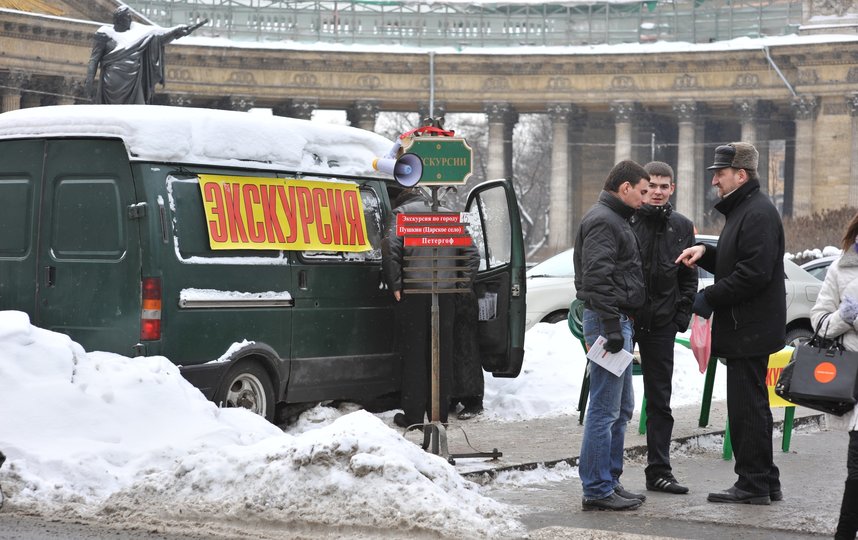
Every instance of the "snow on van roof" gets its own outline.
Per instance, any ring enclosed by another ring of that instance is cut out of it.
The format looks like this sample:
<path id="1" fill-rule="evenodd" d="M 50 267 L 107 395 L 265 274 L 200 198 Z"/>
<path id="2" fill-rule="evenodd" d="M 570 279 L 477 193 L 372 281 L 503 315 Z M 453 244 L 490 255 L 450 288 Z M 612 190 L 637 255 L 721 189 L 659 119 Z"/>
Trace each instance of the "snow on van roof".
<path id="1" fill-rule="evenodd" d="M 189 163 L 266 168 L 282 168 L 303 172 L 343 175 L 376 175 L 371 164 L 375 157 L 385 155 L 393 144 L 390 140 L 366 130 L 285 117 L 256 115 L 243 112 L 150 105 L 67 105 L 21 109 L 0 114 L 0 139 L 44 137 L 105 137 L 122 139 L 132 160 L 174 163 Z"/>

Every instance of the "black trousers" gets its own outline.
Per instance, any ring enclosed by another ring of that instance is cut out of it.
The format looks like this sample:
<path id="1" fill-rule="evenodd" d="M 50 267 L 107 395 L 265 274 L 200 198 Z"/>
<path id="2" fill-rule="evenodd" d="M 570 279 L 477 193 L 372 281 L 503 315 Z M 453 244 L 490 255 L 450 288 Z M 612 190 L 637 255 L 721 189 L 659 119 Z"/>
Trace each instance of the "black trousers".
<path id="1" fill-rule="evenodd" d="M 465 407 L 482 407 L 484 391 L 484 376 L 481 362 L 478 338 L 478 302 L 474 291 L 470 290 L 466 293 L 454 294 L 455 314 L 455 322 L 453 334 L 453 386 L 451 403 L 460 403 Z"/>
<path id="2" fill-rule="evenodd" d="M 640 353 L 646 403 L 647 466 L 645 472 L 647 479 L 653 480 L 664 474 L 671 472 L 669 453 L 674 423 L 670 402 L 672 391 L 672 380 L 674 361 L 674 341 L 676 334 L 676 326 L 672 322 L 660 328 L 649 330 L 636 329 L 635 337 Z"/>
<path id="3" fill-rule="evenodd" d="M 431 303 L 432 294 L 404 294 L 402 300 L 396 304 L 397 339 L 402 359 L 401 388 L 401 403 L 408 424 L 420 424 L 424 422 L 424 412 L 431 421 L 431 356 Z M 440 385 L 439 421 L 446 423 L 448 419 L 449 399 L 452 383 L 452 352 L 454 309 L 452 294 L 438 294 L 439 307 Z"/>
<path id="4" fill-rule="evenodd" d="M 768 365 L 768 355 L 742 358 L 727 358 L 727 399 L 730 434 L 736 462 L 734 469 L 739 478 L 734 485 L 740 489 L 757 494 L 764 494 L 780 489 L 779 471 L 773 462 L 772 436 L 773 422 L 765 379 Z"/>
<path id="5" fill-rule="evenodd" d="M 849 433 L 850 441 L 848 446 L 847 461 L 847 480 L 858 482 L 858 431 L 850 431 Z"/>

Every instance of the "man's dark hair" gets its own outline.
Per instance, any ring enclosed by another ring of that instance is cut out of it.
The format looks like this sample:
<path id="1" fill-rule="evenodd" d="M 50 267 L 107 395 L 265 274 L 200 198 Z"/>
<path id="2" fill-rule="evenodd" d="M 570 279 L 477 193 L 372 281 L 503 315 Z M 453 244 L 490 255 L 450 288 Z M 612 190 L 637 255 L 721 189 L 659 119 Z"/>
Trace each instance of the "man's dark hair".
<path id="1" fill-rule="evenodd" d="M 656 176 L 669 177 L 673 183 L 674 181 L 674 172 L 672 167 L 667 163 L 660 161 L 652 161 L 643 166 L 644 168 L 649 175 Z"/>
<path id="2" fill-rule="evenodd" d="M 624 182 L 629 182 L 632 186 L 636 186 L 641 180 L 649 180 L 649 174 L 644 168 L 634 161 L 630 160 L 624 160 L 615 165 L 608 174 L 603 189 L 614 193 L 619 192 L 619 188 Z"/>

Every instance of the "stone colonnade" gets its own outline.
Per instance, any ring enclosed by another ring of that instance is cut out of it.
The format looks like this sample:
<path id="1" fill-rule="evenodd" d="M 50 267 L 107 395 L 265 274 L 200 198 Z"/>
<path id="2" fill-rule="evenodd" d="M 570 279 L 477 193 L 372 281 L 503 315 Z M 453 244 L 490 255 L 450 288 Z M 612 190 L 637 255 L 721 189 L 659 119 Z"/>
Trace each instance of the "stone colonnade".
<path id="1" fill-rule="evenodd" d="M 584 180 L 583 158 L 592 159 L 582 148 L 594 141 L 602 145 L 613 145 L 613 161 L 635 159 L 642 163 L 650 160 L 636 145 L 640 146 L 640 133 L 653 128 L 653 118 L 668 124 L 675 152 L 671 155 L 677 181 L 675 208 L 699 223 L 712 204 L 706 167 L 711 159 L 711 151 L 717 144 L 737 139 L 753 142 L 760 151 L 760 178 L 764 191 L 769 187 L 769 141 L 784 135 L 773 137 L 772 119 L 777 108 L 782 120 L 787 110 L 789 138 L 794 136 L 794 146 L 785 168 L 784 211 L 795 216 L 809 215 L 814 210 L 814 148 L 817 117 L 822 106 L 816 96 L 799 94 L 788 101 L 779 103 L 753 98 L 735 100 L 726 115 L 722 104 L 717 115 L 709 114 L 711 105 L 701 101 L 679 100 L 667 106 L 627 100 L 609 102 L 607 108 L 569 102 L 549 102 L 542 111 L 551 119 L 551 132 L 544 135 L 551 145 L 550 189 L 548 246 L 554 251 L 571 246 L 582 214 L 594 201 L 606 173 L 612 164 L 603 159 Z M 0 112 L 35 106 L 87 102 L 80 78 L 34 76 L 18 72 L 0 73 Z M 487 101 L 481 107 L 488 124 L 487 178 L 512 177 L 513 130 L 519 118 L 515 103 Z M 858 207 L 858 91 L 844 96 L 840 104 L 851 117 L 851 139 L 849 157 L 848 197 L 842 203 Z M 213 100 L 168 93 L 159 95 L 160 103 L 178 106 L 198 106 L 245 111 L 255 106 L 253 95 L 228 96 Z M 372 131 L 385 104 L 378 99 L 354 100 L 346 112 L 352 125 Z M 294 97 L 273 107 L 274 114 L 307 119 L 321 106 L 317 97 Z M 613 123 L 613 140 L 586 133 L 587 117 Z M 707 136 L 707 124 L 713 118 L 736 125 L 729 138 Z M 429 116 L 429 104 L 424 102 L 415 104 L 421 118 Z M 433 104 L 434 117 L 441 117 L 447 112 L 443 103 Z"/>

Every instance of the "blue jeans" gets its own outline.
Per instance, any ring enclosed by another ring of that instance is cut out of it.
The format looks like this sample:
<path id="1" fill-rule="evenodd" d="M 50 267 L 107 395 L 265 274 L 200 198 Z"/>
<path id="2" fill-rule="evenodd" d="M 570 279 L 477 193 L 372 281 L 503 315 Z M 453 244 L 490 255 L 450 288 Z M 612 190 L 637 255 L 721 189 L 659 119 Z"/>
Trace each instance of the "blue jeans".
<path id="1" fill-rule="evenodd" d="M 585 499 L 598 499 L 610 496 L 618 483 L 623 467 L 624 438 L 628 421 L 632 418 L 634 406 L 634 396 L 632 382 L 632 365 L 619 377 L 590 361 L 590 392 L 579 461 L 579 475 L 583 485 L 583 495 Z M 589 346 L 603 333 L 601 321 L 596 312 L 585 309 L 583 316 L 583 329 L 585 340 Z M 625 340 L 624 349 L 633 352 L 633 323 L 627 316 L 621 316 L 621 328 Z"/>

